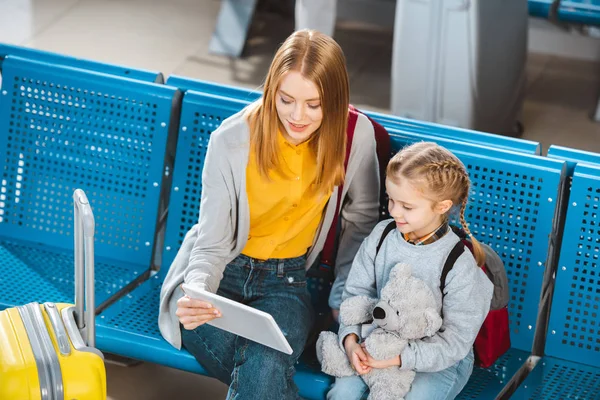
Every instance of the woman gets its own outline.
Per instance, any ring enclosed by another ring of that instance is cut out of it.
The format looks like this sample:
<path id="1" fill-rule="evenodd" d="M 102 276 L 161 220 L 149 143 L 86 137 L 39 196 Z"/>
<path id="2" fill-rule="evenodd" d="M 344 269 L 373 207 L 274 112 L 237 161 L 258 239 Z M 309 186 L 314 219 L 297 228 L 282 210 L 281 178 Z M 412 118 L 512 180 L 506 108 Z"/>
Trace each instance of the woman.
<path id="1" fill-rule="evenodd" d="M 297 399 L 297 389 L 293 382 L 294 364 L 302 352 L 313 321 L 313 313 L 306 285 L 306 270 L 317 261 L 336 210 L 337 191 L 342 189 L 341 228 L 336 265 L 336 278 L 328 304 L 337 311 L 351 263 L 362 241 L 376 224 L 378 217 L 379 176 L 373 127 L 365 116 L 358 117 L 348 164 L 344 171 L 349 98 L 348 77 L 342 50 L 332 38 L 314 31 L 299 31 L 291 35 L 276 53 L 265 82 L 263 97 L 227 120 L 211 135 L 203 172 L 199 222 L 188 232 L 161 289 L 159 324 L 162 335 L 176 348 L 185 347 L 209 373 L 229 386 L 228 399 Z M 211 305 L 185 296 L 179 285 L 184 283 L 219 294 L 271 314 L 285 335 L 293 350 L 291 356 L 205 324 L 221 315 Z"/>

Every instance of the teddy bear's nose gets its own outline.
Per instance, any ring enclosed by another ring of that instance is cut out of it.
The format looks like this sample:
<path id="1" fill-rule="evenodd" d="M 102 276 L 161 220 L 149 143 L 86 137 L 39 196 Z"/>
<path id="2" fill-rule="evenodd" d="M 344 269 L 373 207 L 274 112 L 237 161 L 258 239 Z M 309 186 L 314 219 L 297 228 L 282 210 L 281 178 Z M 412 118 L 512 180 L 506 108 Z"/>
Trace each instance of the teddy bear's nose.
<path id="1" fill-rule="evenodd" d="M 373 317 L 376 319 L 385 319 L 386 315 L 386 314 L 383 308 L 379 307 L 375 307 L 375 308 L 373 311 Z"/>

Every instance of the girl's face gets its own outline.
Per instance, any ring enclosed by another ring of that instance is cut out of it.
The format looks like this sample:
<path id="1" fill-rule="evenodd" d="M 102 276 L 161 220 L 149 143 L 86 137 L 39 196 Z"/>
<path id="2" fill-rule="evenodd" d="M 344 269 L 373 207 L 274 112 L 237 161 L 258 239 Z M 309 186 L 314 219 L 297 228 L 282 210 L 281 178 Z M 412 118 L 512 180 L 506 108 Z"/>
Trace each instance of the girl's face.
<path id="1" fill-rule="evenodd" d="M 320 97 L 317 86 L 311 81 L 306 79 L 298 72 L 294 71 L 290 71 L 283 76 L 280 86 L 276 94 L 276 107 L 278 116 L 285 129 L 282 133 L 286 140 L 292 144 L 297 145 L 308 140 L 311 136 L 321 125 L 323 117 Z"/>
<path id="2" fill-rule="evenodd" d="M 422 192 L 407 179 L 402 178 L 396 183 L 389 179 L 385 182 L 387 193 L 389 197 L 388 208 L 390 214 L 396 222 L 397 229 L 403 234 L 407 234 L 411 239 L 416 240 L 430 233 L 442 224 L 443 220 L 443 215 L 449 210 L 452 205 L 452 201 L 446 200 L 441 202 L 435 203 L 424 196 Z"/>

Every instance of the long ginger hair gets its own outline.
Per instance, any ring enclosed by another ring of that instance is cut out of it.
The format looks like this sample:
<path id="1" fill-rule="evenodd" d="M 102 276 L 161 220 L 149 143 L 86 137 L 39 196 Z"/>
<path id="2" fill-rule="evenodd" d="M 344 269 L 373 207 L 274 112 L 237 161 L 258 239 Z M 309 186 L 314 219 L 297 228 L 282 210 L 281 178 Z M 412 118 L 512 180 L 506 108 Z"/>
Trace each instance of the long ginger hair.
<path id="1" fill-rule="evenodd" d="M 344 182 L 344 166 L 349 98 L 349 83 L 345 59 L 341 48 L 332 38 L 313 30 L 301 30 L 290 35 L 275 54 L 265 81 L 263 99 L 255 103 L 248 113 L 251 149 L 256 158 L 256 162 L 261 175 L 268 178 L 270 171 L 282 171 L 277 138 L 278 130 L 285 130 L 278 116 L 276 106 L 277 95 L 283 75 L 291 71 L 296 71 L 315 84 L 319 92 L 323 116 L 321 126 L 314 132 L 309 145 L 316 157 L 317 175 L 314 183 L 316 191 L 327 192 Z"/>

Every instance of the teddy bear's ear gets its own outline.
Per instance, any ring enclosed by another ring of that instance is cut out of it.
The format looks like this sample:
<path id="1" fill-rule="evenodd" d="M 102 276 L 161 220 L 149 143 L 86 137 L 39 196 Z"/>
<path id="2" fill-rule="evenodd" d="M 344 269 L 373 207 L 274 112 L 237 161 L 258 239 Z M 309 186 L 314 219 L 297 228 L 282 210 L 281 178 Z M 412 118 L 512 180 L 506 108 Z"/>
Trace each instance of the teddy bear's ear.
<path id="1" fill-rule="evenodd" d="M 410 277 L 412 273 L 410 265 L 402 263 L 399 263 L 391 270 L 389 278 L 390 280 L 395 279 L 402 278 L 404 279 Z"/>
<path id="2" fill-rule="evenodd" d="M 426 324 L 425 335 L 428 337 L 433 336 L 440 328 L 442 324 L 442 319 L 436 310 L 432 308 L 427 308 L 424 313 L 425 321 L 426 319 Z"/>

